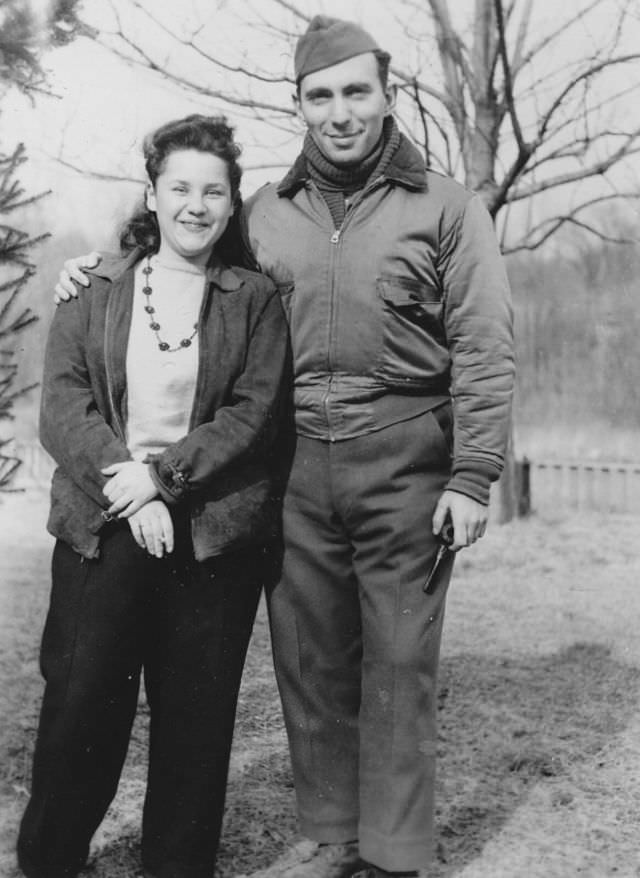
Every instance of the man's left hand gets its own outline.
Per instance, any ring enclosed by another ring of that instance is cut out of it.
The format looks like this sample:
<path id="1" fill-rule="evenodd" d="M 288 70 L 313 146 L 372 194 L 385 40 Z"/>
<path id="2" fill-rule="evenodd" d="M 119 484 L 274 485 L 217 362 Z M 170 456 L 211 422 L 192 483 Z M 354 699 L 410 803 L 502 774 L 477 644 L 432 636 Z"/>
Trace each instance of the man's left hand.
<path id="1" fill-rule="evenodd" d="M 121 518 L 127 518 L 140 509 L 144 504 L 157 497 L 158 491 L 150 475 L 148 465 L 140 462 L 132 461 L 128 461 L 113 464 L 100 470 L 103 474 L 110 477 L 103 489 L 103 493 L 111 503 L 108 512 Z"/>
<path id="2" fill-rule="evenodd" d="M 453 524 L 454 541 L 449 548 L 454 551 L 471 545 L 485 533 L 488 519 L 488 507 L 465 495 L 453 491 L 445 490 L 439 500 L 433 518 L 433 534 L 439 534 L 448 516 Z"/>

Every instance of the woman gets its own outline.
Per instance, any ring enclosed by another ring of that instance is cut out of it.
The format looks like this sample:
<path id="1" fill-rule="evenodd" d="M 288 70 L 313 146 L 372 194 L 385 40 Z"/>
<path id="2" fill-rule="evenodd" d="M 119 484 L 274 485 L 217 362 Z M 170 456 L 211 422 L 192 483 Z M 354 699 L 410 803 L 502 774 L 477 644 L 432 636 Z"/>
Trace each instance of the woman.
<path id="1" fill-rule="evenodd" d="M 149 180 L 144 210 L 133 218 L 121 237 L 125 258 L 105 262 L 92 274 L 92 291 L 56 312 L 46 350 L 40 438 L 56 462 L 48 528 L 57 539 L 53 555 L 51 602 L 43 637 L 41 663 L 46 683 L 34 760 L 31 797 L 22 822 L 18 844 L 19 865 L 29 878 L 66 878 L 77 874 L 86 862 L 90 841 L 115 794 L 135 713 L 142 667 L 150 713 L 149 772 L 143 819 L 142 856 L 145 875 L 155 878 L 211 878 L 222 818 L 231 739 L 241 673 L 261 587 L 266 577 L 278 518 L 268 467 L 287 369 L 287 330 L 280 302 L 272 283 L 258 274 L 225 265 L 215 251 L 239 202 L 239 150 L 223 117 L 192 116 L 163 126 L 148 138 L 144 151 Z"/>

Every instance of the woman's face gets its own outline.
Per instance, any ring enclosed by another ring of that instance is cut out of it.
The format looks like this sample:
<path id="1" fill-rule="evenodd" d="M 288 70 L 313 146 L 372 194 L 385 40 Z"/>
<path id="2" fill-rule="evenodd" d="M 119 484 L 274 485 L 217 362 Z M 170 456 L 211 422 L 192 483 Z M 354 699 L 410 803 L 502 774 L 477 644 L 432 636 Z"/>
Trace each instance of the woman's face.
<path id="1" fill-rule="evenodd" d="M 159 255 L 178 257 L 191 263 L 203 264 L 207 262 L 215 243 L 223 233 L 233 212 L 233 199 L 226 162 L 211 153 L 185 149 L 170 153 L 161 172 L 154 185 L 149 184 L 147 191 L 147 207 L 156 214 L 161 236 Z"/>

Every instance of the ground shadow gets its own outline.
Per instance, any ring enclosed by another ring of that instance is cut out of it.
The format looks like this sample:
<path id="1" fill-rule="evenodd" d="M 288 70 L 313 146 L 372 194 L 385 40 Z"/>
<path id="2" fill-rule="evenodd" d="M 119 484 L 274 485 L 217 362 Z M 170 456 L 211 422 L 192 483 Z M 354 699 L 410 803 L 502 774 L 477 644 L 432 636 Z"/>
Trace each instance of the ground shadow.
<path id="1" fill-rule="evenodd" d="M 589 761 L 626 728 L 640 696 L 640 680 L 637 669 L 613 660 L 610 650 L 602 645 L 580 643 L 550 656 L 491 659 L 472 655 L 457 655 L 445 661 L 441 672 L 440 761 L 438 788 L 439 868 L 433 878 L 448 875 L 477 858 L 486 842 L 498 832 L 535 783 L 555 782 Z"/>
<path id="2" fill-rule="evenodd" d="M 489 839 L 498 833 L 535 784 L 552 783 L 594 759 L 595 754 L 624 730 L 640 696 L 638 669 L 616 661 L 606 647 L 594 644 L 577 644 L 552 655 L 496 658 L 478 654 L 459 654 L 443 658 L 439 687 L 438 862 L 430 874 L 435 878 L 446 878 L 476 859 Z M 249 658 L 239 711 L 235 750 L 251 754 L 232 775 L 218 870 L 219 878 L 233 878 L 267 865 L 296 838 L 294 795 L 280 712 L 268 654 L 267 624 L 261 624 Z M 31 754 L 41 690 L 37 675 L 37 628 L 33 623 L 34 594 L 18 592 L 21 611 L 15 615 L 18 633 L 11 632 L 0 658 L 0 671 L 4 692 L 3 728 L 0 735 L 1 853 L 3 878 L 13 878 L 18 873 L 3 867 L 12 859 L 17 821 L 26 801 Z M 102 847 L 87 871 L 87 878 L 137 878 L 139 874 L 139 838 L 128 834 Z M 144 709 L 137 721 L 126 771 L 144 781 L 146 750 Z M 39 600 L 44 605 L 47 595 L 43 586 Z M 34 573 L 26 570 L 25 580 L 33 581 Z"/>
<path id="3" fill-rule="evenodd" d="M 496 658 L 469 654 L 449 657 L 443 660 L 440 677 L 438 805 L 438 863 L 429 875 L 439 878 L 454 874 L 479 855 L 487 841 L 497 833 L 536 783 L 553 782 L 589 759 L 625 729 L 640 693 L 640 680 L 636 669 L 613 660 L 609 649 L 596 644 L 577 644 L 551 656 Z M 295 837 L 293 789 L 286 754 L 282 751 L 252 765 L 230 785 L 225 835 L 219 859 L 220 878 L 230 878 L 263 867 L 285 850 Z"/>

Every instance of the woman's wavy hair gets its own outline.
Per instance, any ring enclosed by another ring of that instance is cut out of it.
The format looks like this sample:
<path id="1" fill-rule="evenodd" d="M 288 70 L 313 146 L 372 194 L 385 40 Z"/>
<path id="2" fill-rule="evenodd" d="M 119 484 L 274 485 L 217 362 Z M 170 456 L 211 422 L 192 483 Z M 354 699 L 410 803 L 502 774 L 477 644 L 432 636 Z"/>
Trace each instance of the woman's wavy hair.
<path id="1" fill-rule="evenodd" d="M 143 143 L 143 152 L 148 178 L 154 187 L 171 153 L 182 150 L 194 150 L 215 155 L 226 163 L 234 207 L 234 212 L 225 231 L 215 246 L 216 254 L 227 263 L 236 263 L 241 260 L 242 249 L 240 239 L 239 215 L 241 206 L 240 185 L 242 170 L 238 162 L 242 150 L 233 137 L 233 129 L 223 115 L 213 116 L 194 114 L 167 123 L 148 135 Z M 160 245 L 160 232 L 155 212 L 149 210 L 144 199 L 134 213 L 124 224 L 119 235 L 120 251 L 125 255 L 138 247 L 145 254 L 156 252 Z"/>

